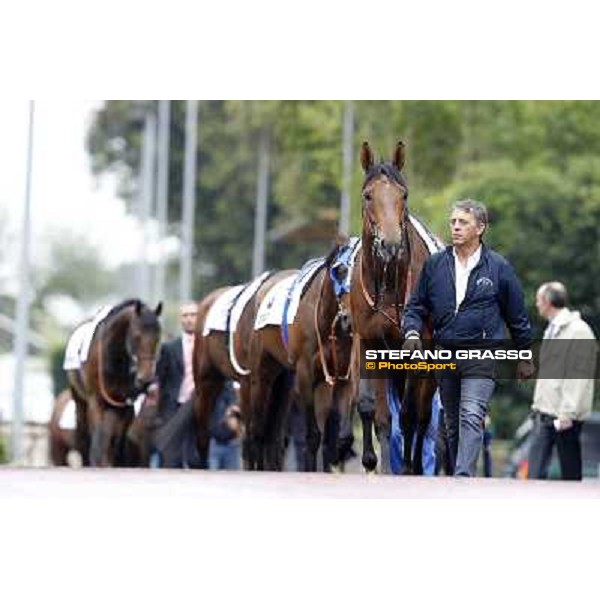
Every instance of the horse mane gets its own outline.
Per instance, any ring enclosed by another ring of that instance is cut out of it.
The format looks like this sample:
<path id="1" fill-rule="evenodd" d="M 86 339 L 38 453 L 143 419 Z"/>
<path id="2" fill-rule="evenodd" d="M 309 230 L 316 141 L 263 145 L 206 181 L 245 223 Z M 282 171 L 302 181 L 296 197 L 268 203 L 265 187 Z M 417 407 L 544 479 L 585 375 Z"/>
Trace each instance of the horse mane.
<path id="1" fill-rule="evenodd" d="M 373 179 L 381 175 L 384 175 L 397 183 L 407 190 L 408 190 L 408 182 L 404 176 L 395 166 L 390 163 L 385 163 L 382 159 L 380 162 L 373 165 L 367 173 L 363 184 L 363 188 Z"/>
<path id="2" fill-rule="evenodd" d="M 121 302 L 113 307 L 106 316 L 104 320 L 105 322 L 125 309 L 134 305 L 139 301 L 142 308 L 140 315 L 140 323 L 143 328 L 155 328 L 158 324 L 158 319 L 155 314 L 144 302 L 137 298 L 130 298 Z"/>
<path id="3" fill-rule="evenodd" d="M 135 304 L 139 300 L 135 298 L 131 298 L 123 301 L 113 307 L 106 316 L 105 319 L 109 319 L 124 309 Z"/>
<path id="4" fill-rule="evenodd" d="M 350 238 L 347 236 L 342 234 L 338 234 L 334 240 L 330 249 L 328 253 L 324 258 L 324 267 L 330 268 L 337 257 L 339 250 L 343 247 L 348 243 Z"/>

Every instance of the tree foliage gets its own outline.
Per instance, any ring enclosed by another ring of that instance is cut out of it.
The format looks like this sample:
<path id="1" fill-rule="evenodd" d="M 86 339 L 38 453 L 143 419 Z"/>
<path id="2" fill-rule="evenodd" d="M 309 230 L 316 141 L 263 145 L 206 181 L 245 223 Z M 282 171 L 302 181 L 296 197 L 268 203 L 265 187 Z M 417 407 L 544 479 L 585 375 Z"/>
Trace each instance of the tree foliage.
<path id="1" fill-rule="evenodd" d="M 61 231 L 60 235 L 55 235 L 51 243 L 49 266 L 36 276 L 39 280 L 38 289 L 38 295 L 40 299 L 55 294 L 66 295 L 83 304 L 92 303 L 105 296 L 113 290 L 114 276 L 101 260 L 98 250 L 83 236 Z"/>
<path id="2" fill-rule="evenodd" d="M 368 139 L 378 156 L 388 157 L 398 139 L 407 140 L 408 148 L 406 171 L 410 186 L 410 209 L 424 218 L 439 236 L 446 239 L 448 211 L 453 201 L 468 196 L 484 201 L 490 210 L 491 226 L 486 240 L 511 260 L 524 285 L 530 312 L 535 321 L 533 294 L 540 282 L 557 279 L 565 282 L 574 304 L 600 334 L 600 102 L 468 101 L 380 101 L 355 103 L 354 169 L 352 179 L 352 230 L 361 230 L 360 189 L 362 178 L 358 157 L 361 140 Z M 316 221 L 323 209 L 338 211 L 342 171 L 342 125 L 344 102 L 333 101 L 203 101 L 199 109 L 197 203 L 195 241 L 195 291 L 199 296 L 215 286 L 241 281 L 250 277 L 259 139 L 266 134 L 270 142 L 269 229 L 301 219 Z M 88 147 L 96 173 L 116 172 L 120 179 L 120 190 L 134 210 L 142 128 L 141 114 L 153 103 L 109 102 L 97 114 L 89 134 Z M 171 231 L 177 233 L 181 212 L 185 103 L 172 102 L 169 216 Z M 324 251 L 328 243 L 279 242 L 269 245 L 267 260 L 269 267 L 297 267 L 306 258 Z M 214 275 L 202 275 L 201 264 L 213 264 Z M 538 332 L 543 324 L 535 320 Z"/>

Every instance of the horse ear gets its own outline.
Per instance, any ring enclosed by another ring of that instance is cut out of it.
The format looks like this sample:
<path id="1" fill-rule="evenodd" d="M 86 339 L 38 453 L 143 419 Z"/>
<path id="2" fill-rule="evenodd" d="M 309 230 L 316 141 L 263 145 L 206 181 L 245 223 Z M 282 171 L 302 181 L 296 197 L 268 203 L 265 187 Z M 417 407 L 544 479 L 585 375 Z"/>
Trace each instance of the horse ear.
<path id="1" fill-rule="evenodd" d="M 136 300 L 135 303 L 135 312 L 138 317 L 141 315 L 142 309 L 142 303 L 140 300 Z"/>
<path id="2" fill-rule="evenodd" d="M 163 304 L 161 300 L 157 305 L 155 311 L 154 311 L 157 317 L 161 315 L 163 306 Z"/>
<path id="3" fill-rule="evenodd" d="M 392 160 L 393 165 L 399 170 L 397 171 L 401 171 L 405 163 L 406 153 L 406 146 L 403 141 L 399 141 L 394 152 Z"/>
<path id="4" fill-rule="evenodd" d="M 374 164 L 374 158 L 368 142 L 364 141 L 361 147 L 360 157 L 362 168 L 366 174 Z"/>

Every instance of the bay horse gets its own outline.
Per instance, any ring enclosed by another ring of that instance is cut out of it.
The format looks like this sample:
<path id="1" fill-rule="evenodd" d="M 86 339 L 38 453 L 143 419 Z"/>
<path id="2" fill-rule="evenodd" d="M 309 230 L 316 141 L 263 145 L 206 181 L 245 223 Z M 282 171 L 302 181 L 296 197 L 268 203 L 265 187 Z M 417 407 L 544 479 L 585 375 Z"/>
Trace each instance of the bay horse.
<path id="1" fill-rule="evenodd" d="M 87 360 L 80 369 L 67 369 L 68 386 L 76 403 L 76 445 L 85 466 L 112 466 L 125 464 L 126 433 L 134 417 L 133 401 L 141 394 L 146 393 L 154 381 L 161 327 L 159 319 L 162 309 L 162 302 L 153 311 L 138 298 L 125 301 L 114 307 L 98 325 L 92 339 Z"/>
<path id="2" fill-rule="evenodd" d="M 208 313 L 217 299 L 230 290 L 232 286 L 217 289 L 207 295 L 198 305 L 196 329 L 194 338 L 193 369 L 195 386 L 194 403 L 200 462 L 201 468 L 208 468 L 208 453 L 210 438 L 209 426 L 216 400 L 221 392 L 226 379 L 232 379 L 240 383 L 240 406 L 242 420 L 246 426 L 249 410 L 250 340 L 258 307 L 262 299 L 270 288 L 290 273 L 283 271 L 268 274 L 242 310 L 234 330 L 230 331 L 212 330 L 203 336 L 204 326 Z M 248 443 L 244 439 L 244 462 L 248 462 Z M 236 362 L 232 363 L 232 355 Z"/>
<path id="3" fill-rule="evenodd" d="M 404 309 L 417 282 L 422 268 L 430 253 L 428 248 L 409 218 L 408 207 L 408 184 L 402 172 L 405 161 L 405 144 L 399 141 L 390 163 L 382 162 L 376 163 L 368 142 L 363 142 L 361 149 L 360 158 L 365 177 L 362 187 L 362 246 L 356 258 L 356 265 L 353 269 L 350 302 L 354 329 L 358 344 L 371 341 L 386 346 L 389 342 L 402 342 L 401 323 Z M 402 402 L 401 418 L 404 437 L 404 473 L 422 474 L 422 450 L 425 433 L 431 417 L 431 404 L 436 385 L 433 377 L 401 377 L 394 377 L 392 382 Z M 381 450 L 382 472 L 390 472 L 389 453 L 390 419 L 386 396 L 386 379 L 374 379 L 365 382 L 372 386 L 375 398 L 375 411 L 359 411 L 363 427 L 363 465 L 368 472 L 377 467 L 377 457 L 373 449 L 372 434 L 373 421 Z M 431 339 L 431 325 L 427 324 L 423 339 Z M 416 431 L 416 441 L 413 454 L 413 438 Z"/>
<path id="4" fill-rule="evenodd" d="M 148 467 L 151 447 L 151 440 L 156 424 L 158 397 L 158 389 L 148 392 L 142 402 L 140 412 L 136 414 L 127 430 L 125 451 L 122 460 L 123 465 L 129 467 Z M 79 454 L 75 437 L 75 428 L 65 427 L 61 421 L 71 402 L 74 402 L 71 392 L 67 387 L 56 397 L 52 413 L 48 424 L 49 442 L 49 455 L 50 463 L 54 466 L 70 466 L 69 455 L 73 451 Z"/>
<path id="5" fill-rule="evenodd" d="M 306 471 L 329 470 L 337 461 L 337 445 L 341 419 L 345 422 L 350 419 L 351 399 L 355 391 L 351 375 L 352 329 L 347 294 L 336 295 L 331 275 L 331 267 L 342 242 L 338 241 L 312 279 L 308 282 L 299 302 L 297 312 L 287 331 L 288 343 L 284 343 L 282 326 L 270 325 L 252 333 L 251 403 L 252 425 L 249 431 L 256 453 L 257 469 L 281 470 L 283 460 L 283 428 L 289 408 L 289 400 L 276 390 L 281 377 L 293 378 L 292 393 L 306 417 L 307 440 L 305 467 Z"/>

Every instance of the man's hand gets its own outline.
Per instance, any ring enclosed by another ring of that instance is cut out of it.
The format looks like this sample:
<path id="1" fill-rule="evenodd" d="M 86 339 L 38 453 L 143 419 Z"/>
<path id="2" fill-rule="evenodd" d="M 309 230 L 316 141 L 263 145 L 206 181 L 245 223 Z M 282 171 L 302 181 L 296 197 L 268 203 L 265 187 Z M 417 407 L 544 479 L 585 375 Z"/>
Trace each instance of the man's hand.
<path id="1" fill-rule="evenodd" d="M 562 417 L 564 418 L 559 418 L 555 419 L 553 423 L 556 430 L 557 431 L 563 431 L 568 429 L 572 427 L 573 426 L 573 422 L 571 419 Z"/>
<path id="2" fill-rule="evenodd" d="M 146 392 L 145 403 L 148 405 L 157 405 L 159 401 L 159 387 L 157 383 L 153 382 L 148 388 Z"/>
<path id="3" fill-rule="evenodd" d="M 423 347 L 422 342 L 419 336 L 414 332 L 409 332 L 405 341 L 402 349 L 411 352 L 411 353 L 416 350 L 422 351 Z"/>
<path id="4" fill-rule="evenodd" d="M 524 381 L 528 379 L 532 378 L 535 372 L 535 367 L 532 360 L 522 360 L 517 364 L 516 373 L 517 379 L 520 381 Z"/>
<path id="5" fill-rule="evenodd" d="M 240 408 L 236 405 L 232 405 L 226 410 L 225 417 L 228 427 L 237 438 L 242 434 L 242 430 L 243 426 L 242 424 Z"/>

